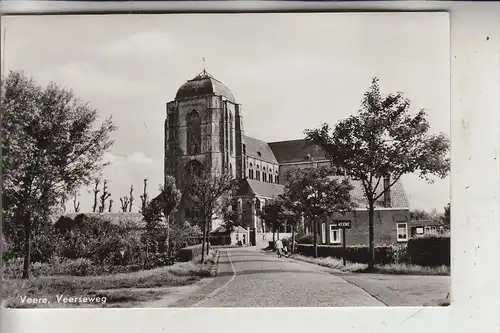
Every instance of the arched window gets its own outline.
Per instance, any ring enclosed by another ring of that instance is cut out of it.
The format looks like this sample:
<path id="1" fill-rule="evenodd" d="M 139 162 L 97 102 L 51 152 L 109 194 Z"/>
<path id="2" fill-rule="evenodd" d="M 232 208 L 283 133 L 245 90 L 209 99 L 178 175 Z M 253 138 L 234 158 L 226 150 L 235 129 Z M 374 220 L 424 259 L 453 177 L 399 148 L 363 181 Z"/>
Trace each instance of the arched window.
<path id="1" fill-rule="evenodd" d="M 191 155 L 200 154 L 201 152 L 201 121 L 200 116 L 198 112 L 193 109 L 187 116 L 187 153 Z"/>
<path id="2" fill-rule="evenodd" d="M 273 177 L 271 173 L 270 172 L 268 178 L 270 183 L 273 183 Z"/>
<path id="3" fill-rule="evenodd" d="M 191 160 L 193 161 L 188 162 L 185 167 L 185 177 L 187 181 L 191 180 L 193 176 L 199 177 L 202 175 L 203 167 L 201 163 L 195 160 Z"/>

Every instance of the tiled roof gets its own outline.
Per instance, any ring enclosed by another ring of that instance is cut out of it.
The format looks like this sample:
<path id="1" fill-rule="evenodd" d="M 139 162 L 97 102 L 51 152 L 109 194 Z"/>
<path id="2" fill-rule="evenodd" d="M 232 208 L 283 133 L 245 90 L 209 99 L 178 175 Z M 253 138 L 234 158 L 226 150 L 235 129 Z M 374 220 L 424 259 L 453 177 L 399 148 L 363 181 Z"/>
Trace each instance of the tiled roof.
<path id="1" fill-rule="evenodd" d="M 70 213 L 63 215 L 72 219 L 73 219 L 77 216 L 82 214 L 88 217 L 99 217 L 105 220 L 109 221 L 113 224 L 118 225 L 122 222 L 131 222 L 136 223 L 140 226 L 144 225 L 143 219 L 143 215 L 141 213 L 125 212 L 106 212 L 102 213 Z"/>
<path id="2" fill-rule="evenodd" d="M 407 197 L 401 180 L 399 180 L 390 188 L 391 198 L 391 208 L 409 208 L 410 206 L 409 201 Z M 351 193 L 352 199 L 358 206 L 358 208 L 364 208 L 368 205 L 364 194 L 364 190 L 361 181 L 351 179 L 350 182 L 354 188 Z M 383 201 L 384 199 L 384 195 L 382 195 L 375 204 L 375 208 L 380 208 L 384 207 Z M 378 196 L 383 190 L 383 181 L 381 181 L 378 186 L 376 192 Z M 331 176 L 331 178 L 337 179 L 340 181 L 346 177 L 340 176 Z"/>
<path id="3" fill-rule="evenodd" d="M 220 226 L 211 232 L 212 234 L 219 233 L 227 233 L 227 230 L 225 226 L 223 225 Z M 235 226 L 232 232 L 241 233 L 247 233 L 247 230 L 240 226 Z"/>
<path id="4" fill-rule="evenodd" d="M 243 142 L 246 146 L 246 152 L 247 156 L 253 157 L 272 163 L 277 164 L 278 162 L 270 147 L 267 143 L 257 139 L 247 136 L 243 136 Z M 260 157 L 259 155 L 260 152 Z"/>
<path id="5" fill-rule="evenodd" d="M 244 179 L 241 184 L 238 195 L 242 196 L 249 195 L 253 195 L 265 197 L 270 198 L 275 197 L 281 194 L 283 194 L 284 190 L 284 186 L 279 184 L 267 183 L 249 179 Z"/>
<path id="6" fill-rule="evenodd" d="M 288 141 L 272 142 L 268 144 L 270 148 L 274 154 L 279 163 L 285 163 L 307 161 L 306 156 L 309 155 L 309 157 L 315 160 L 322 160 L 327 158 L 323 150 L 318 146 L 314 144 L 309 140 L 303 139 L 298 140 L 292 140 Z"/>
<path id="7" fill-rule="evenodd" d="M 222 96 L 233 102 L 235 102 L 234 96 L 230 90 L 223 83 L 216 79 L 206 72 L 204 71 L 196 76 L 196 77 L 188 81 L 179 88 L 176 94 L 175 100 L 181 100 L 186 98 L 202 96 L 207 95 L 215 95 Z"/>

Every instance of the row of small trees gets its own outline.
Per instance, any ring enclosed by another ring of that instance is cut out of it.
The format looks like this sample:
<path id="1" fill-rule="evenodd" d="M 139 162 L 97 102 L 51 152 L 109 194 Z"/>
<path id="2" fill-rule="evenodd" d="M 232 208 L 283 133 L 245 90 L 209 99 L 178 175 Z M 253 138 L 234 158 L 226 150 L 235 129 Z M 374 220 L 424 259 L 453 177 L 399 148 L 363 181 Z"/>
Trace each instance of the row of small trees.
<path id="1" fill-rule="evenodd" d="M 111 198 L 111 194 L 108 190 L 108 181 L 104 180 L 102 184 L 102 189 L 99 188 L 101 180 L 97 178 L 94 182 L 94 186 L 93 190 L 94 198 L 92 209 L 92 212 L 97 212 L 102 213 L 106 211 L 112 212 L 114 200 Z M 120 197 L 120 208 L 122 212 L 132 212 L 133 204 L 135 200 L 133 193 L 134 188 L 131 184 L 128 196 Z M 147 179 L 144 179 L 143 194 L 139 195 L 142 202 L 141 207 L 141 211 L 143 211 L 148 203 Z M 75 213 L 80 212 L 80 203 L 77 199 L 77 192 L 73 196 L 73 206 Z M 64 210 L 66 203 L 66 198 L 63 198 L 62 203 Z"/>

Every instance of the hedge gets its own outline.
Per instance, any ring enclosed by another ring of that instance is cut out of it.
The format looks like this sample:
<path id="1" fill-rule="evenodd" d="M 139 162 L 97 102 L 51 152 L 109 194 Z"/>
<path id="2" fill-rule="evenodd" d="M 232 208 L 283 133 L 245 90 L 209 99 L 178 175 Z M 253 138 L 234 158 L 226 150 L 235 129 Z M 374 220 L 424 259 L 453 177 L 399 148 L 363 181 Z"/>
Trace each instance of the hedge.
<path id="1" fill-rule="evenodd" d="M 178 256 L 178 260 L 181 262 L 187 262 L 191 261 L 198 256 L 202 254 L 202 244 L 197 244 L 199 245 L 196 245 L 185 247 L 179 250 Z"/>
<path id="2" fill-rule="evenodd" d="M 368 246 L 346 246 L 345 251 L 345 257 L 347 261 L 362 263 L 368 263 L 370 255 Z M 393 262 L 392 250 L 392 246 L 375 246 L 375 264 L 388 264 Z M 344 252 L 342 246 L 318 245 L 318 257 L 327 257 L 344 258 Z M 302 255 L 312 257 L 314 253 L 314 246 L 307 244 L 297 244 L 297 252 Z"/>
<path id="3" fill-rule="evenodd" d="M 451 257 L 450 250 L 450 236 L 429 236 L 410 239 L 407 244 L 401 243 L 399 244 L 375 246 L 375 264 L 380 264 L 403 263 L 429 267 L 444 266 L 450 266 Z M 368 246 L 363 245 L 357 246 L 346 246 L 345 253 L 345 257 L 347 261 L 362 263 L 368 263 L 370 255 Z M 344 255 L 342 246 L 318 245 L 318 257 L 333 257 L 341 259 Z M 307 244 L 298 244 L 297 249 L 297 253 L 307 256 L 312 257 L 314 253 L 314 249 L 313 245 Z"/>
<path id="4" fill-rule="evenodd" d="M 410 263 L 416 265 L 434 267 L 443 265 L 450 266 L 451 257 L 450 250 L 450 237 L 436 236 L 432 236 L 428 237 L 422 237 L 410 239 L 408 243 L 407 251 Z"/>

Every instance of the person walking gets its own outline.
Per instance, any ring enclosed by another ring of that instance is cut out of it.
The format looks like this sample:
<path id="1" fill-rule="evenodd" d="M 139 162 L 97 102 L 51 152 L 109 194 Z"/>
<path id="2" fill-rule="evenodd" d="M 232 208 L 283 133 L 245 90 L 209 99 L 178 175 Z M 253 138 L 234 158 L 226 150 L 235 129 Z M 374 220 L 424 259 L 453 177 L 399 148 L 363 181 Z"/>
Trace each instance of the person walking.
<path id="1" fill-rule="evenodd" d="M 279 238 L 275 243 L 275 247 L 277 251 L 278 258 L 281 258 L 282 254 L 283 244 L 281 240 Z"/>

